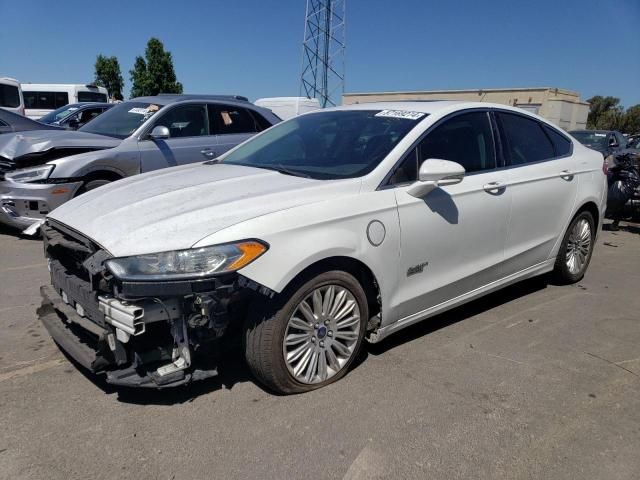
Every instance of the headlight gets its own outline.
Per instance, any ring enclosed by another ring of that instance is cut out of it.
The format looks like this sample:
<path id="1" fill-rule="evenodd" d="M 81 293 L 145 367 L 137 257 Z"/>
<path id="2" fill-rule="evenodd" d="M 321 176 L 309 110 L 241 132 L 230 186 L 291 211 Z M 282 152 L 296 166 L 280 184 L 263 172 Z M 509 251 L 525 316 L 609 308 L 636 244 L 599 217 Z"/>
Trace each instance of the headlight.
<path id="1" fill-rule="evenodd" d="M 105 264 L 109 271 L 120 280 L 141 281 L 183 279 L 195 279 L 217 274 L 235 271 L 245 266 L 256 259 L 266 251 L 268 247 L 261 242 L 253 240 L 229 244 L 183 250 L 109 259 Z"/>
<path id="2" fill-rule="evenodd" d="M 49 177 L 55 166 L 48 164 L 39 166 L 15 170 L 15 171 L 5 173 L 5 179 L 9 179 L 15 182 L 26 183 L 45 180 Z"/>

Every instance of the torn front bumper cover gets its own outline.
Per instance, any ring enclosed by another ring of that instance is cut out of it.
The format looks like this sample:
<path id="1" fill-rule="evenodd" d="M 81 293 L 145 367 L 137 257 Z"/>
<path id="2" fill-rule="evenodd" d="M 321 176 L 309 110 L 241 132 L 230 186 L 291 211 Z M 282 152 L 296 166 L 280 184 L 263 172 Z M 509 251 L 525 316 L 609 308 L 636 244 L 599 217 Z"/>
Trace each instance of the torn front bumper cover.
<path id="1" fill-rule="evenodd" d="M 39 318 L 56 343 L 77 363 L 94 374 L 105 374 L 107 383 L 120 386 L 161 388 L 177 386 L 217 375 L 217 369 L 203 370 L 195 368 L 181 368 L 182 366 L 171 363 L 157 368 L 148 369 L 134 366 L 127 358 L 117 333 L 117 329 L 108 322 L 101 326 L 86 317 L 96 313 L 86 312 L 65 292 L 62 297 L 54 286 L 41 286 L 42 305 L 38 310 Z M 126 312 L 114 312 L 115 305 L 111 305 L 109 312 L 119 319 L 126 323 Z M 130 334 L 135 335 L 139 324 L 132 322 Z"/>

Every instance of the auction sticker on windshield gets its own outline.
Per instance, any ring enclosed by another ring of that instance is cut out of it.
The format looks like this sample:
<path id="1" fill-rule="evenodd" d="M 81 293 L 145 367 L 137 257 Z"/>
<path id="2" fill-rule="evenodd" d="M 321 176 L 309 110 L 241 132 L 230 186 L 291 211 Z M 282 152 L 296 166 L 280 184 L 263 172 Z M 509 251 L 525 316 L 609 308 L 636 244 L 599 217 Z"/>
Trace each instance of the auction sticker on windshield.
<path id="1" fill-rule="evenodd" d="M 394 110 L 384 110 L 374 115 L 377 117 L 400 118 L 413 120 L 417 120 L 425 116 L 425 113 L 421 112 L 410 111 Z"/>

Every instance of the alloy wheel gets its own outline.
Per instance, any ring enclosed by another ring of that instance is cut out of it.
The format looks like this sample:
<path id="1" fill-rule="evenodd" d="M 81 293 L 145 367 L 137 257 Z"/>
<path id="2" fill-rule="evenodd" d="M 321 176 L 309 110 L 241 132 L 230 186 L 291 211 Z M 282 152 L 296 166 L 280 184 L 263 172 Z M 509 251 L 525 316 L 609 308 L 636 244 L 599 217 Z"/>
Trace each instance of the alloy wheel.
<path id="1" fill-rule="evenodd" d="M 283 353 L 288 370 L 299 383 L 312 384 L 323 382 L 332 377 L 348 364 L 357 347 L 361 326 L 360 311 L 354 295 L 347 289 L 338 285 L 327 285 L 316 288 L 299 303 L 288 320 L 283 341 Z"/>
<path id="2" fill-rule="evenodd" d="M 574 226 L 569 236 L 566 249 L 566 262 L 569 272 L 574 275 L 578 274 L 582 271 L 588 260 L 592 241 L 591 228 L 590 223 L 582 217 Z"/>

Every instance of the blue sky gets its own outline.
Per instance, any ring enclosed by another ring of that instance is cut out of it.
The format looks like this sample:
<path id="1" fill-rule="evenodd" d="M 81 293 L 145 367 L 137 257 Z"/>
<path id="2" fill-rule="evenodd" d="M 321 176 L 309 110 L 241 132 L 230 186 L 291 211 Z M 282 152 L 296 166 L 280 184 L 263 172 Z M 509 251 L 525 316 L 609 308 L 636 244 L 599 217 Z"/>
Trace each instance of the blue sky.
<path id="1" fill-rule="evenodd" d="M 578 91 L 584 99 L 597 94 L 618 96 L 626 107 L 640 102 L 640 0 L 437 1 L 427 0 L 347 0 L 347 37 L 346 90 L 350 92 L 434 89 L 553 86 Z M 0 73 L 26 82 L 57 83 L 84 83 L 93 79 L 93 66 L 97 53 L 118 56 L 126 82 L 125 97 L 130 88 L 128 71 L 150 37 L 158 37 L 173 54 L 176 73 L 188 93 L 234 93 L 251 97 L 298 95 L 305 0 L 111 1 L 107 2 L 0 0 Z"/>

